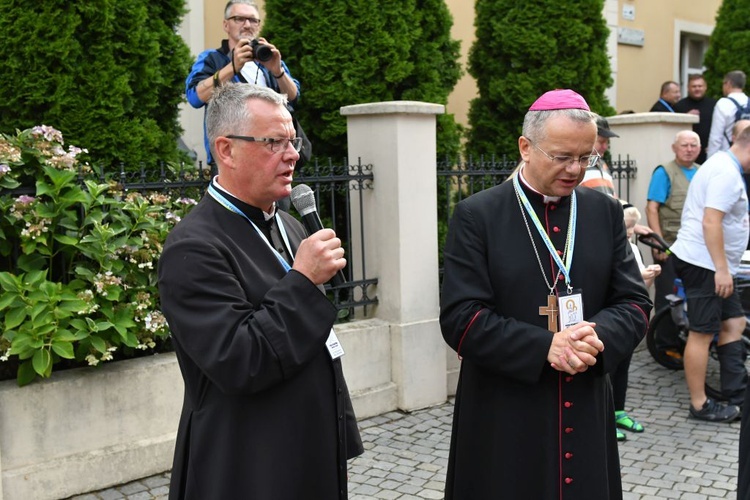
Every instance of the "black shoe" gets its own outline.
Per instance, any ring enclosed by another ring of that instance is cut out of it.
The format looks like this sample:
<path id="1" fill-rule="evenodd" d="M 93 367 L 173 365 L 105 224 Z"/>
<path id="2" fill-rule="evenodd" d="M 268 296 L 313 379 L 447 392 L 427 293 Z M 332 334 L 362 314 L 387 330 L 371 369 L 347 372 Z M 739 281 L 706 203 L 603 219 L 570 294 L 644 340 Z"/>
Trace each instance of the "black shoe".
<path id="1" fill-rule="evenodd" d="M 739 408 L 733 405 L 727 405 L 717 402 L 708 397 L 701 410 L 695 410 L 691 404 L 690 407 L 690 416 L 696 419 L 714 422 L 731 422 L 739 418 L 741 414 Z"/>

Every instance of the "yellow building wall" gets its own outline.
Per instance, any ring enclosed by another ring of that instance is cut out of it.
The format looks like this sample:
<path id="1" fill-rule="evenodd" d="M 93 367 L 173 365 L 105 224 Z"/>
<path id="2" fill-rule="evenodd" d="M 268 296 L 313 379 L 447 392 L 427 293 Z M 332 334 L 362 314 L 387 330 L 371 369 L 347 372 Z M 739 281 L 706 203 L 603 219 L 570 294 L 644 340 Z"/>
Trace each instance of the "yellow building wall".
<path id="1" fill-rule="evenodd" d="M 645 42 L 642 47 L 611 43 L 610 47 L 616 47 L 617 54 L 612 54 L 613 72 L 615 80 L 613 105 L 617 111 L 632 110 L 638 112 L 647 111 L 658 98 L 661 84 L 668 80 L 680 81 L 680 30 L 709 35 L 715 23 L 715 17 L 722 0 L 606 0 L 609 8 L 617 8 L 617 27 L 609 19 L 612 37 L 616 37 L 618 27 L 644 31 Z M 451 32 L 452 37 L 461 41 L 461 64 L 464 74 L 449 97 L 447 111 L 454 114 L 458 122 L 466 126 L 470 100 L 477 96 L 476 82 L 466 71 L 469 50 L 474 41 L 474 21 L 473 0 L 445 0 L 454 20 Z M 205 47 L 217 47 L 224 34 L 222 28 L 223 10 L 226 0 L 204 0 Z M 635 19 L 629 20 L 623 18 L 623 7 L 633 7 Z M 261 18 L 265 17 L 263 0 L 258 0 L 261 11 Z M 281 48 L 282 53 L 291 48 Z"/>
<path id="2" fill-rule="evenodd" d="M 661 84 L 666 81 L 673 80 L 682 84 L 680 72 L 680 31 L 709 35 L 715 24 L 715 18 L 722 0 L 621 0 L 618 15 L 619 27 L 643 30 L 645 35 L 645 43 L 643 47 L 638 47 L 618 44 L 618 68 L 617 111 L 632 110 L 639 112 L 648 111 L 658 98 Z M 624 5 L 635 7 L 635 20 L 623 19 L 622 14 Z"/>

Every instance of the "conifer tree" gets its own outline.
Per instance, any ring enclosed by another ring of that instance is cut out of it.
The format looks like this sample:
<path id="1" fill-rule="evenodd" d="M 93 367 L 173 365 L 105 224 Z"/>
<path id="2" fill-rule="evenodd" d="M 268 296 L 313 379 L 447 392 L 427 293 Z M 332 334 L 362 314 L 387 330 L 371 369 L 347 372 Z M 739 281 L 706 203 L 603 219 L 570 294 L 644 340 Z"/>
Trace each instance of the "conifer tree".
<path id="1" fill-rule="evenodd" d="M 715 27 L 711 35 L 708 49 L 704 57 L 705 75 L 707 82 L 709 95 L 716 97 L 722 97 L 722 84 L 724 75 L 730 71 L 741 70 L 750 76 L 750 4 L 745 0 L 723 0 L 717 14 Z"/>
<path id="2" fill-rule="evenodd" d="M 8 133 L 42 124 L 55 127 L 63 133 L 65 141 L 87 149 L 94 164 L 109 165 L 123 163 L 132 168 L 138 168 L 139 164 L 153 165 L 156 160 L 178 160 L 177 141 L 181 132 L 178 120 L 178 105 L 182 98 L 184 78 L 190 67 L 190 51 L 175 30 L 184 14 L 183 0 L 50 0 L 22 3 L 11 0 L 0 0 L 0 59 L 4 64 L 0 79 L 0 132 Z"/>
<path id="3" fill-rule="evenodd" d="M 523 117 L 535 99 L 548 90 L 567 88 L 575 90 L 586 99 L 593 111 L 606 116 L 614 113 L 603 92 L 612 84 L 606 44 L 609 31 L 602 14 L 604 0 L 541 0 L 533 2 L 519 2 L 515 0 L 475 0 L 476 40 L 470 51 L 469 72 L 477 81 L 479 96 L 471 102 L 469 115 L 470 129 L 468 135 L 467 152 L 477 154 L 496 153 L 517 154 L 517 139 L 521 132 Z"/>
<path id="4" fill-rule="evenodd" d="M 313 5 L 293 0 L 267 0 L 265 4 L 266 18 L 262 34 L 282 50 L 282 54 L 292 73 L 301 82 L 302 92 L 296 113 L 312 143 L 315 156 L 343 157 L 346 151 L 346 119 L 339 114 L 342 106 L 361 103 L 398 100 L 413 100 L 444 104 L 460 76 L 459 57 L 459 42 L 450 38 L 451 16 L 443 0 L 384 0 L 378 3 L 367 0 L 350 0 L 346 2 L 318 2 Z M 457 152 L 459 144 L 459 130 L 452 115 L 438 116 L 438 148 L 441 153 Z"/>

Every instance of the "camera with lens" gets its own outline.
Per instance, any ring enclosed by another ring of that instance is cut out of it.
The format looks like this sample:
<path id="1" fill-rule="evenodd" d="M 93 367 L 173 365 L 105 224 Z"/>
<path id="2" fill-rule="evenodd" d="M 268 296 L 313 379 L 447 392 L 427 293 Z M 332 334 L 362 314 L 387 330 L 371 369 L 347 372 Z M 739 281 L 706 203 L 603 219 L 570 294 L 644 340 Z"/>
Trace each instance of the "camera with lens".
<path id="1" fill-rule="evenodd" d="M 259 61 L 264 62 L 268 61 L 273 57 L 272 49 L 266 44 L 260 42 L 256 39 L 252 39 L 249 43 L 253 51 L 254 58 Z"/>

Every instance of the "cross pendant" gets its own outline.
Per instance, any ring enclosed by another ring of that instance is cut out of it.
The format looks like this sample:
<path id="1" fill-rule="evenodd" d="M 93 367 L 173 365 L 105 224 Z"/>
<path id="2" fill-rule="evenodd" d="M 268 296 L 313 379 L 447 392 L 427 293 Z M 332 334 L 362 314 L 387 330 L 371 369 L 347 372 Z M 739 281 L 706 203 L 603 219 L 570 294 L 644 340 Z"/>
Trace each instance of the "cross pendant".
<path id="1" fill-rule="evenodd" d="M 555 295 L 547 295 L 547 306 L 539 306 L 539 315 L 547 316 L 548 322 L 548 330 L 554 333 L 558 332 L 558 316 L 557 299 Z"/>

